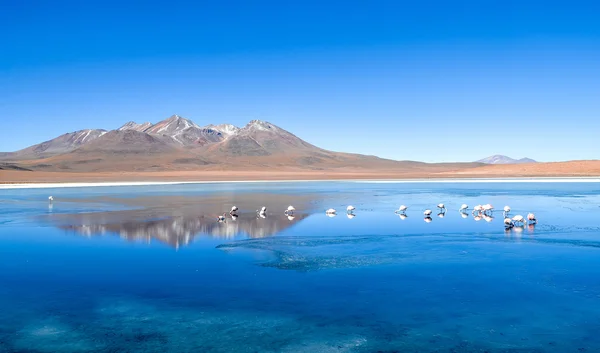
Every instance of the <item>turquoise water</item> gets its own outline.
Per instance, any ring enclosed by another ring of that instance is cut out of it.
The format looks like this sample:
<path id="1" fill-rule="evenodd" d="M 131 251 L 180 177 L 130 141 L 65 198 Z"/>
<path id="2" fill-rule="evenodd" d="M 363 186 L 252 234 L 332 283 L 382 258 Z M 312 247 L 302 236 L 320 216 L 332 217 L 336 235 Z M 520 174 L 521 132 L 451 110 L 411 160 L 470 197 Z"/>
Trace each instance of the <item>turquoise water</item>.
<path id="1" fill-rule="evenodd" d="M 175 186 L 0 190 L 0 352 L 600 352 L 600 185 L 596 183 L 479 183 L 314 183 L 216 184 Z M 246 199 L 290 201 L 304 199 L 292 221 L 279 209 L 270 208 L 266 218 L 256 218 L 255 208 L 241 209 L 238 220 L 218 224 L 213 216 Z M 500 210 L 507 203 L 516 215 L 535 211 L 539 224 L 505 231 Z M 498 209 L 491 220 L 476 221 L 470 213 L 465 219 L 457 210 L 463 202 L 472 205 L 490 203 Z M 405 220 L 393 213 L 401 203 L 409 206 Z M 199 209 L 204 200 L 217 196 L 221 203 Z M 448 207 L 443 219 L 436 215 L 439 201 Z M 347 218 L 344 207 L 354 204 L 356 217 Z M 423 209 L 434 210 L 431 222 L 424 222 Z M 331 207 L 338 209 L 337 217 L 327 217 L 324 211 Z M 143 198 L 155 200 L 143 206 L 134 202 Z M 51 209 L 48 204 L 47 195 L 56 197 Z"/>

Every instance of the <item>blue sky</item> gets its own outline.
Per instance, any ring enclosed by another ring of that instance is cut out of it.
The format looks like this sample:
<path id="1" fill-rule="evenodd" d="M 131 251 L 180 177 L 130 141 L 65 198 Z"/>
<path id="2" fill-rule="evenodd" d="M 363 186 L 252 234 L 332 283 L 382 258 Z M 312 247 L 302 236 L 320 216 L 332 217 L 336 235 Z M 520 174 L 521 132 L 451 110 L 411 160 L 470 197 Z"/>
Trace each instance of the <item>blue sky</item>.
<path id="1" fill-rule="evenodd" d="M 0 21 L 0 99 L 0 151 L 17 150 L 68 132 L 86 128 L 116 128 L 129 120 L 156 122 L 174 114 L 190 118 L 201 125 L 226 122 L 242 126 L 253 118 L 267 120 L 320 147 L 339 151 L 363 153 L 401 160 L 444 161 L 472 161 L 495 153 L 544 161 L 599 158 L 597 146 L 600 127 L 600 6 L 594 2 L 510 1 L 277 1 L 149 2 L 121 1 L 33 1 L 4 3 Z"/>

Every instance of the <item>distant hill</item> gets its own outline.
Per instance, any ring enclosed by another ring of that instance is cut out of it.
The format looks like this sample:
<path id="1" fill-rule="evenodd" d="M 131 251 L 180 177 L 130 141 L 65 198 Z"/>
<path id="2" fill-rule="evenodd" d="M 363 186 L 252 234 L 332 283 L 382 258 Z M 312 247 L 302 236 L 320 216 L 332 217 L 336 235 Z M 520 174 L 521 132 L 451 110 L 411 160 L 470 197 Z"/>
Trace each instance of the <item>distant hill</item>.
<path id="1" fill-rule="evenodd" d="M 477 163 L 492 164 L 515 164 L 534 163 L 538 163 L 534 160 L 529 158 L 514 159 L 507 156 L 501 155 L 495 155 L 476 161 Z"/>

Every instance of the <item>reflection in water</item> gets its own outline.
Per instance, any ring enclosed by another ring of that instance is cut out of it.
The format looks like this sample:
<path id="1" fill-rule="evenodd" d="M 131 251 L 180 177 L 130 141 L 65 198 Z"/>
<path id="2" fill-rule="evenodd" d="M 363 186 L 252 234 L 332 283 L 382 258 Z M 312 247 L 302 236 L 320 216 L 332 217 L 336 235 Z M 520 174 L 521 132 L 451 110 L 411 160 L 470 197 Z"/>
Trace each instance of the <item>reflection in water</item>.
<path id="1" fill-rule="evenodd" d="M 432 220 L 432 218 L 430 216 L 426 216 L 425 218 L 424 216 L 424 220 L 426 223 L 430 223 Z"/>
<path id="2" fill-rule="evenodd" d="M 402 214 L 398 214 L 399 218 L 402 220 L 404 220 L 408 218 L 409 217 L 405 214 L 401 213 Z"/>
<path id="3" fill-rule="evenodd" d="M 257 218 L 254 214 L 236 215 L 219 222 L 212 217 L 196 216 L 170 216 L 158 219 L 97 224 L 89 220 L 89 213 L 85 219 L 81 217 L 80 222 L 74 221 L 69 224 L 58 225 L 59 228 L 75 232 L 81 235 L 92 236 L 107 234 L 118 234 L 121 238 L 134 241 L 155 239 L 175 247 L 188 245 L 197 235 L 202 234 L 222 238 L 232 238 L 238 236 L 246 236 L 250 238 L 260 238 L 272 236 L 308 216 L 304 214 L 297 214 L 293 216 L 273 216 Z"/>

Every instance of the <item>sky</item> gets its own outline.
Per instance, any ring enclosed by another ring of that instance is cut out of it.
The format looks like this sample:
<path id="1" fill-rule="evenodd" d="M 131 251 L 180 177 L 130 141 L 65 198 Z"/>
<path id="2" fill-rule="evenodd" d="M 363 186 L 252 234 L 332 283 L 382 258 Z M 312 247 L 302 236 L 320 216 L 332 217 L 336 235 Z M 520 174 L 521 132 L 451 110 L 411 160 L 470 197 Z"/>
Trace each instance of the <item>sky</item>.
<path id="1" fill-rule="evenodd" d="M 600 5 L 593 1 L 367 1 L 142 1 L 31 1 L 6 2 L 0 17 L 0 151 L 13 151 L 77 130 L 89 128 L 114 129 L 131 120 L 157 122 L 177 113 L 201 125 L 227 123 L 242 126 L 252 119 L 267 120 L 320 147 L 331 150 L 376 155 L 387 158 L 431 162 L 472 161 L 495 154 L 546 161 L 599 158 L 600 105 Z"/>

